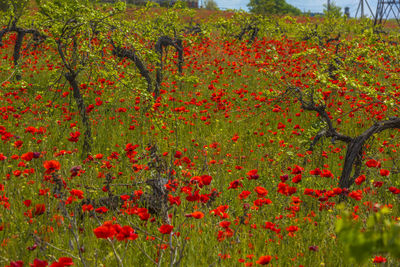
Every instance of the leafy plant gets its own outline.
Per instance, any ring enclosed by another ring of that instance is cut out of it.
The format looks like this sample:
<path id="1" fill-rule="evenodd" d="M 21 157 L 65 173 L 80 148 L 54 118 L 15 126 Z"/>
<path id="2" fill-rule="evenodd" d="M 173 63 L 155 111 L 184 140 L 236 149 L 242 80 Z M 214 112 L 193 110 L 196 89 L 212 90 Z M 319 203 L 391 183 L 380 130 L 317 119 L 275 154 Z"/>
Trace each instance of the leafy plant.
<path id="1" fill-rule="evenodd" d="M 338 236 L 338 240 L 343 246 L 347 263 L 352 265 L 354 260 L 359 264 L 364 264 L 376 255 L 389 255 L 398 259 L 400 259 L 400 243 L 399 239 L 400 233 L 400 226 L 398 222 L 394 221 L 390 218 L 391 210 L 386 207 L 376 207 L 377 210 L 371 213 L 364 224 L 361 220 L 355 221 L 349 212 L 343 212 L 341 218 L 336 221 L 336 232 Z"/>

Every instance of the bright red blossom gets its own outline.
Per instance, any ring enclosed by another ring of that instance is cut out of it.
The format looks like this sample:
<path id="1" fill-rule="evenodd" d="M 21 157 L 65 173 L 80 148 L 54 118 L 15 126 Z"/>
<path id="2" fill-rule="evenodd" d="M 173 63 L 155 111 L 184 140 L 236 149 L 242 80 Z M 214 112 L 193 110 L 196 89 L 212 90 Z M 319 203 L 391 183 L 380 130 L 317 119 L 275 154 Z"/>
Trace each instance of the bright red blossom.
<path id="1" fill-rule="evenodd" d="M 70 138 L 67 139 L 71 142 L 78 142 L 79 140 L 79 136 L 82 134 L 78 131 L 74 132 L 71 132 L 70 134 Z"/>
<path id="2" fill-rule="evenodd" d="M 382 176 L 386 176 L 386 177 L 390 175 L 390 171 L 385 169 L 380 169 L 380 175 Z"/>
<path id="3" fill-rule="evenodd" d="M 250 180 L 255 180 L 259 178 L 258 170 L 256 169 L 252 169 L 254 170 L 250 170 L 247 174 L 247 178 Z"/>
<path id="4" fill-rule="evenodd" d="M 295 232 L 299 230 L 299 227 L 297 226 L 288 226 L 290 227 L 286 227 L 286 231 L 287 231 L 291 233 Z"/>
<path id="5" fill-rule="evenodd" d="M 30 264 L 31 267 L 44 267 L 48 266 L 48 262 L 44 260 L 43 261 L 38 259 L 34 259 L 33 264 Z"/>
<path id="6" fill-rule="evenodd" d="M 191 217 L 197 219 L 202 219 L 204 217 L 204 213 L 200 211 L 196 211 L 189 214 L 184 215 L 187 217 Z"/>
<path id="7" fill-rule="evenodd" d="M 60 169 L 61 166 L 59 162 L 55 160 L 51 160 L 49 161 L 45 161 L 43 164 L 44 168 L 46 169 L 45 174 L 49 174 L 54 172 Z"/>
<path id="8" fill-rule="evenodd" d="M 373 260 L 374 263 L 383 263 L 387 262 L 387 259 L 384 257 L 380 256 L 376 256 Z"/>
<path id="9" fill-rule="evenodd" d="M 358 185 L 360 185 L 365 181 L 366 177 L 365 175 L 361 175 L 355 179 L 355 183 Z"/>
<path id="10" fill-rule="evenodd" d="M 267 195 L 268 193 L 268 192 L 264 187 L 258 186 L 257 187 L 256 186 L 254 190 L 258 195 L 258 197 L 263 197 Z"/>
<path id="11" fill-rule="evenodd" d="M 371 159 L 366 162 L 367 167 L 372 168 L 378 168 L 382 165 L 381 164 L 380 162 L 375 160 L 376 159 Z"/>
<path id="12" fill-rule="evenodd" d="M 170 234 L 172 231 L 174 227 L 173 226 L 168 224 L 163 224 L 165 225 L 160 226 L 158 229 L 161 234 Z"/>
<path id="13" fill-rule="evenodd" d="M 58 261 L 51 264 L 50 267 L 59 267 L 72 266 L 73 264 L 73 262 L 71 258 L 67 257 L 60 257 Z"/>
<path id="14" fill-rule="evenodd" d="M 272 259 L 272 256 L 266 255 L 268 256 L 262 256 L 255 262 L 260 265 L 265 265 L 269 264 Z"/>
<path id="15" fill-rule="evenodd" d="M 250 191 L 244 190 L 246 191 L 242 191 L 239 195 L 239 197 L 238 195 L 239 199 L 245 199 L 252 193 Z"/>

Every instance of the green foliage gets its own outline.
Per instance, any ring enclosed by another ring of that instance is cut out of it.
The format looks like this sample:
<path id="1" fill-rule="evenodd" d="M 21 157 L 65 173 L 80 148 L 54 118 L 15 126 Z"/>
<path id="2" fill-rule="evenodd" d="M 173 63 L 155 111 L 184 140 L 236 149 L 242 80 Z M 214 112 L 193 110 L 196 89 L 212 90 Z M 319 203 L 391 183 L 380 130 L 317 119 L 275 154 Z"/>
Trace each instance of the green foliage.
<path id="1" fill-rule="evenodd" d="M 28 0 L 14 0 L 16 1 L 8 0 L 0 0 L 0 13 L 1 17 L 0 20 L 3 24 L 11 26 L 12 23 L 17 23 L 24 14 L 26 11 L 30 1 Z"/>
<path id="2" fill-rule="evenodd" d="M 118 2 L 113 6 L 104 6 L 102 11 L 94 6 L 93 1 L 83 0 L 71 0 L 67 1 L 59 0 L 54 1 L 49 1 L 39 2 L 39 12 L 42 27 L 49 29 L 50 37 L 45 41 L 49 44 L 54 46 L 59 52 L 63 52 L 64 55 L 60 55 L 63 59 L 64 66 L 75 70 L 78 72 L 93 67 L 94 63 L 101 60 L 102 51 L 104 47 L 109 45 L 107 34 L 112 26 L 116 25 L 117 15 L 125 10 L 125 6 L 123 2 Z M 100 44 L 98 45 L 92 45 L 92 41 Z M 74 49 L 69 48 L 74 47 Z"/>
<path id="3" fill-rule="evenodd" d="M 7 10 L 9 7 L 8 1 L 6 0 L 0 0 L 0 11 L 4 11 L 3 12 L 7 11 Z"/>
<path id="4" fill-rule="evenodd" d="M 375 255 L 388 254 L 398 259 L 400 258 L 400 224 L 390 219 L 391 210 L 387 208 L 383 208 L 380 210 L 369 215 L 365 225 L 360 221 L 355 221 L 348 212 L 344 212 L 343 217 L 336 222 L 336 232 L 338 235 L 338 239 L 343 246 L 346 257 L 345 258 L 350 265 L 354 260 L 359 264 L 363 264 Z"/>
<path id="5" fill-rule="evenodd" d="M 206 0 L 205 3 L 205 9 L 212 10 L 217 10 L 219 9 L 217 3 L 213 0 Z"/>
<path id="6" fill-rule="evenodd" d="M 300 15 L 301 11 L 297 8 L 289 4 L 284 0 L 250 0 L 249 4 L 248 5 L 249 8 L 252 13 L 261 14 L 280 15 L 285 14 Z"/>
<path id="7" fill-rule="evenodd" d="M 324 12 L 325 16 L 332 17 L 339 17 L 343 16 L 342 8 L 338 6 L 333 2 L 331 2 L 329 8 L 326 4 L 322 5 L 324 6 L 323 14 Z"/>
<path id="8" fill-rule="evenodd" d="M 0 10 L 9 12 L 19 17 L 21 16 L 28 4 L 29 4 L 30 0 L 0 0 Z"/>

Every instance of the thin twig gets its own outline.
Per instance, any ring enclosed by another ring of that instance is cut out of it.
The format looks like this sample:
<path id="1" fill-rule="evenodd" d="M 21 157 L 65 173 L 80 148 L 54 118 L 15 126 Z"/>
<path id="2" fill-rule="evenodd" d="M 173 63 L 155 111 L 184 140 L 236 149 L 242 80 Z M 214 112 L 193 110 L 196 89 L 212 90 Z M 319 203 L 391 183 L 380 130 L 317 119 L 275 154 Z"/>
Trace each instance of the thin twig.
<path id="1" fill-rule="evenodd" d="M 80 260 L 80 258 L 72 254 L 65 250 L 59 248 L 53 245 L 52 244 L 45 241 L 43 243 L 48 246 L 52 248 L 62 252 L 77 260 Z"/>
<path id="2" fill-rule="evenodd" d="M 157 262 L 148 255 L 135 241 L 134 243 L 141 252 L 149 259 L 156 265 L 157 265 Z"/>

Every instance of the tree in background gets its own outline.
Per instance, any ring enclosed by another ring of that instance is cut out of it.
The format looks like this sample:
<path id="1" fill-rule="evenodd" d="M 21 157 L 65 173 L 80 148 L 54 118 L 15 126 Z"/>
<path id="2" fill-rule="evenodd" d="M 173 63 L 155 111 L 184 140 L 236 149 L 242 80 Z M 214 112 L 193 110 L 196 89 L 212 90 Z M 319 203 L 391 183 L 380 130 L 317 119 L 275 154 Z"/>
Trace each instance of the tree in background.
<path id="1" fill-rule="evenodd" d="M 297 8 L 289 4 L 284 0 L 250 0 L 248 6 L 251 12 L 259 14 L 285 14 L 300 15 L 301 11 Z"/>
<path id="2" fill-rule="evenodd" d="M 219 9 L 217 3 L 213 0 L 206 0 L 205 3 L 205 9 L 210 10 L 217 10 Z"/>
<path id="3" fill-rule="evenodd" d="M 334 2 L 330 4 L 329 7 L 325 4 L 323 5 L 324 7 L 323 14 L 324 12 L 325 16 L 341 17 L 343 14 L 341 9 L 343 8 L 337 6 Z"/>

